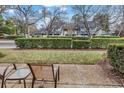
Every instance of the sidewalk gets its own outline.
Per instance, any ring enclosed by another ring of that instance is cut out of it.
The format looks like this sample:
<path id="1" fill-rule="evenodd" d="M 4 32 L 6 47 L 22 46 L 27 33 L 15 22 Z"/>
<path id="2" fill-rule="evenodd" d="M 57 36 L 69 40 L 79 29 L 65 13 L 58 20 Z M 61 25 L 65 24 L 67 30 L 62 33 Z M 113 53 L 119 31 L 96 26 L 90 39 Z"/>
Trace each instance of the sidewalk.
<path id="1" fill-rule="evenodd" d="M 0 39 L 0 48 L 16 48 L 16 45 L 14 40 L 6 40 Z"/>
<path id="2" fill-rule="evenodd" d="M 101 88 L 99 87 L 104 88 L 112 88 L 110 87 L 117 88 L 122 87 L 122 84 L 121 84 L 116 80 L 113 78 L 113 79 L 108 77 L 107 73 L 105 72 L 104 71 L 101 67 L 102 66 L 96 65 L 81 65 L 67 64 L 63 64 L 61 65 L 60 66 L 60 81 L 58 83 L 57 87 L 60 88 Z M 17 87 L 18 88 L 23 87 L 23 82 L 22 84 L 18 84 L 18 81 L 7 81 L 7 87 L 11 87 L 9 88 L 15 87 L 13 88 Z M 49 82 L 45 82 L 45 83 L 44 87 L 47 88 L 51 88 L 53 87 L 53 83 Z M 31 85 L 32 76 L 30 75 L 28 79 L 26 80 L 27 84 L 27 87 L 30 87 Z M 35 85 L 36 88 L 40 87 L 42 82 L 36 82 Z M 48 75 L 45 76 L 48 77 Z"/>

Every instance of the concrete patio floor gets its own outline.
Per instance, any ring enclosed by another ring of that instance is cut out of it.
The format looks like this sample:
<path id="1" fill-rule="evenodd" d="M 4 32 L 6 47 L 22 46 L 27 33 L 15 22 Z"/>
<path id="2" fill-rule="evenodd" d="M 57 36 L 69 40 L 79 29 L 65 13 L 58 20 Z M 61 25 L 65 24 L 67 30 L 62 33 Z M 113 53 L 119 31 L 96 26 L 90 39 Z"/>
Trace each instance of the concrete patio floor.
<path id="1" fill-rule="evenodd" d="M 113 78 L 109 78 L 108 74 L 104 71 L 100 65 L 81 65 L 67 64 L 63 64 L 61 65 L 60 66 L 60 80 L 57 85 L 57 88 L 118 88 L 122 87 L 122 84 L 118 82 L 118 81 Z M 19 81 L 7 81 L 7 87 L 10 88 L 23 88 L 23 81 L 20 85 L 18 82 Z M 54 87 L 54 83 L 50 82 L 45 82 L 44 85 L 45 88 L 52 88 Z M 31 86 L 32 75 L 31 75 L 27 78 L 26 83 L 28 88 L 32 87 Z M 42 80 L 40 83 L 39 81 L 35 83 L 35 88 L 43 87 L 42 86 Z M 45 76 L 46 74 L 47 79 L 49 79 L 52 77 L 49 77 L 50 75 L 44 73 Z"/>

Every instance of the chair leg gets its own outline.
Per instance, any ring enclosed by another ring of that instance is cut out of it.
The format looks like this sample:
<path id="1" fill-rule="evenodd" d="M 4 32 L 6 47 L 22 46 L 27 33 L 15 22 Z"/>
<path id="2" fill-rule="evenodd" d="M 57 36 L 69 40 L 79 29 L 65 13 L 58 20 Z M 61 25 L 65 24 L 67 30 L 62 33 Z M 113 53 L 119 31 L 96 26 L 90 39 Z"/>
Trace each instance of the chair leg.
<path id="1" fill-rule="evenodd" d="M 54 81 L 55 85 L 54 83 L 54 88 L 57 88 L 57 84 L 58 74 L 57 71 L 55 74 Z"/>
<path id="2" fill-rule="evenodd" d="M 58 81 L 60 81 L 60 67 L 58 67 L 58 74 L 57 72 L 58 77 Z"/>
<path id="3" fill-rule="evenodd" d="M 34 88 L 35 79 L 33 77 L 32 82 L 32 88 Z"/>
<path id="4" fill-rule="evenodd" d="M 24 84 L 24 88 L 26 88 L 26 82 L 27 81 L 23 80 Z"/>
<path id="5" fill-rule="evenodd" d="M 5 87 L 4 86 L 4 79 L 2 79 L 1 88 Z"/>
<path id="6" fill-rule="evenodd" d="M 57 88 L 57 79 L 56 77 L 55 82 L 54 88 Z"/>
<path id="7" fill-rule="evenodd" d="M 54 88 L 57 88 L 57 80 L 55 80 L 55 83 Z"/>
<path id="8" fill-rule="evenodd" d="M 3 84 L 4 84 L 2 80 L 1 87 L 2 88 L 3 88 Z"/>
<path id="9" fill-rule="evenodd" d="M 42 82 L 43 80 L 43 89 L 44 87 L 45 80 L 43 78 Z"/>
<path id="10" fill-rule="evenodd" d="M 52 63 L 52 72 L 54 78 L 54 65 Z"/>

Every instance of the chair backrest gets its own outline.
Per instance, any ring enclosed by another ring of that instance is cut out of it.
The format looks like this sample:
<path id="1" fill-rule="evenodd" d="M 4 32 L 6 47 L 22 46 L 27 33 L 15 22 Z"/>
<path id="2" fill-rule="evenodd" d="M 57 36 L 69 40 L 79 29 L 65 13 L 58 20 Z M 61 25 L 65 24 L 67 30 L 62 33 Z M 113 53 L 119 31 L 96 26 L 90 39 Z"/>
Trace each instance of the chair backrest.
<path id="1" fill-rule="evenodd" d="M 16 69 L 16 68 L 15 64 L 0 64 L 0 78 L 2 82 L 1 83 L 1 88 L 5 87 L 4 86 L 4 83 L 5 79 L 10 73 Z"/>
<path id="2" fill-rule="evenodd" d="M 15 69 L 14 64 L 1 64 L 0 67 L 0 78 L 2 78 L 9 74 L 11 71 Z"/>
<path id="3" fill-rule="evenodd" d="M 51 76 L 52 75 L 52 79 L 54 77 L 53 65 L 41 65 L 41 64 L 28 64 L 29 67 L 32 73 L 33 77 L 38 80 L 38 79 L 43 79 L 46 78 L 44 77 L 45 73 L 48 76 L 48 75 Z M 48 68 L 50 69 L 50 71 L 48 71 Z M 52 74 L 50 75 L 50 74 Z M 45 70 L 46 70 L 46 71 Z"/>

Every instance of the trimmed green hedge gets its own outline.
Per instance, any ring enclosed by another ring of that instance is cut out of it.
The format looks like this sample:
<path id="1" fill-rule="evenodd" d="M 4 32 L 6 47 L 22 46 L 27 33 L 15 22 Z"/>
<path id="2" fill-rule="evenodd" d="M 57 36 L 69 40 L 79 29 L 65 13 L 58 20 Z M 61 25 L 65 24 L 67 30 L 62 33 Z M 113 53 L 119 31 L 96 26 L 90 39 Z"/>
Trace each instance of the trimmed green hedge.
<path id="1" fill-rule="evenodd" d="M 23 38 L 18 38 L 15 40 L 18 47 L 23 48 L 56 48 L 54 49 L 59 48 L 76 48 L 74 49 L 79 48 L 104 48 L 106 49 L 110 43 L 124 43 L 124 38 L 92 38 L 89 40 L 76 40 L 75 38 L 75 40 L 71 38 L 49 38 L 45 37 L 47 38 L 27 38 L 29 39 Z"/>
<path id="2" fill-rule="evenodd" d="M 71 48 L 71 43 L 72 39 L 68 38 L 32 38 L 28 39 L 24 38 L 19 38 L 15 40 L 16 42 L 17 47 L 24 48 L 56 48 L 54 49 L 59 48 Z"/>
<path id="3" fill-rule="evenodd" d="M 87 37 L 72 37 L 73 40 L 89 40 L 91 38 Z"/>
<path id="4" fill-rule="evenodd" d="M 13 40 L 17 38 L 24 38 L 24 36 L 20 36 L 12 35 L 8 35 L 10 36 L 6 36 L 5 39 L 12 39 Z"/>
<path id="5" fill-rule="evenodd" d="M 107 48 L 110 43 L 124 43 L 124 38 L 92 38 L 91 41 L 91 48 Z"/>
<path id="6" fill-rule="evenodd" d="M 110 63 L 114 68 L 122 73 L 124 73 L 124 44 L 110 44 L 108 47 L 108 51 L 107 52 Z"/>
<path id="7" fill-rule="evenodd" d="M 90 47 L 90 40 L 73 40 L 73 48 L 75 49 L 88 48 Z"/>
<path id="8" fill-rule="evenodd" d="M 93 38 L 119 38 L 121 36 L 93 36 Z"/>
<path id="9" fill-rule="evenodd" d="M 91 38 L 87 37 L 80 37 L 68 36 L 48 36 L 48 38 L 72 38 L 74 40 L 89 40 Z"/>

